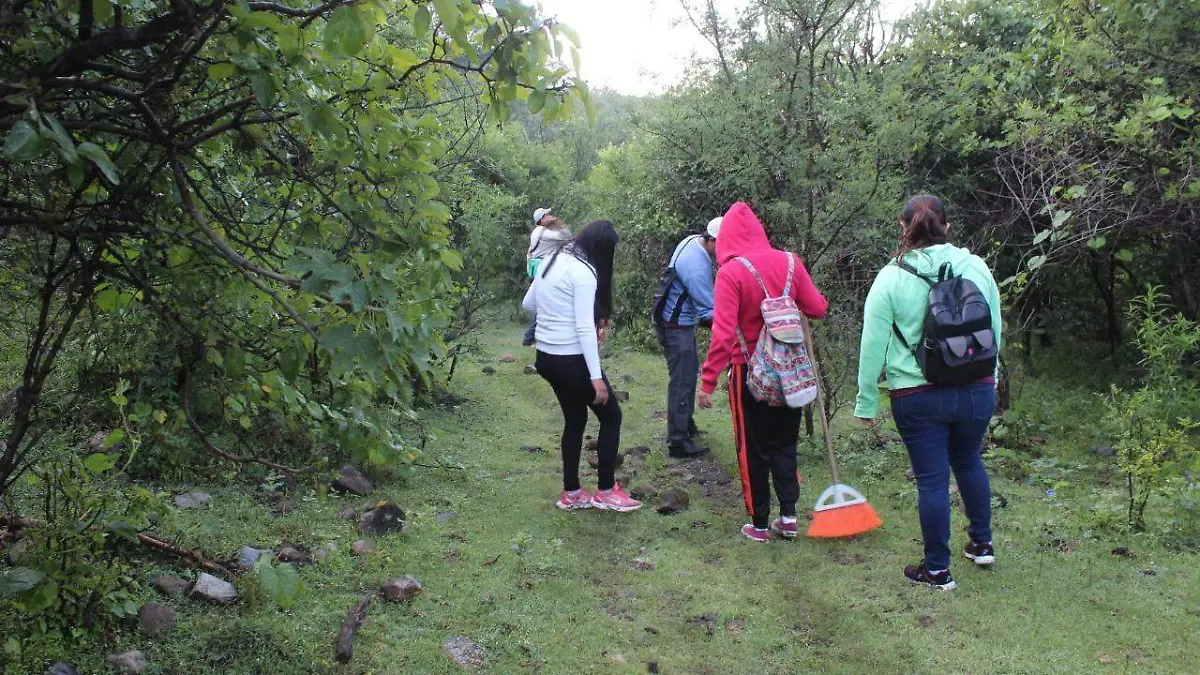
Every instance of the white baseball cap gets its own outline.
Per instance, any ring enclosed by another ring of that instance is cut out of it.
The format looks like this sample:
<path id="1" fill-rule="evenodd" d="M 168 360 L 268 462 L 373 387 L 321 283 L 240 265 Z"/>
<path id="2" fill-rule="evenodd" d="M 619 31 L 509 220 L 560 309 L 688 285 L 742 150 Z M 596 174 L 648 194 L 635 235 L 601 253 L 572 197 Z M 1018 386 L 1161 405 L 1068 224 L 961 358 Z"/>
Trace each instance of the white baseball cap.
<path id="1" fill-rule="evenodd" d="M 551 208 L 539 208 L 534 211 L 533 218 L 533 222 L 536 227 L 543 218 L 551 213 Z"/>
<path id="2" fill-rule="evenodd" d="M 723 217 L 717 217 L 709 221 L 706 228 L 706 233 L 709 238 L 714 240 L 717 239 L 720 228 L 722 223 Z"/>

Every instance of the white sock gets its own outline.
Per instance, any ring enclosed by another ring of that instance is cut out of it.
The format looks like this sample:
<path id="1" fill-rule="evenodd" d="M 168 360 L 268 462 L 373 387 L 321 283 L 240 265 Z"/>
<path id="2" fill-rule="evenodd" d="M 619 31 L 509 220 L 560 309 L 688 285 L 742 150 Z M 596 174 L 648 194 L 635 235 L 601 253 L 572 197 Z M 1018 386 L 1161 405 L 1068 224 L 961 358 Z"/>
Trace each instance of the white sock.
<path id="1" fill-rule="evenodd" d="M 788 524 L 795 524 L 797 521 L 797 516 L 782 516 L 781 518 L 783 523 Z"/>

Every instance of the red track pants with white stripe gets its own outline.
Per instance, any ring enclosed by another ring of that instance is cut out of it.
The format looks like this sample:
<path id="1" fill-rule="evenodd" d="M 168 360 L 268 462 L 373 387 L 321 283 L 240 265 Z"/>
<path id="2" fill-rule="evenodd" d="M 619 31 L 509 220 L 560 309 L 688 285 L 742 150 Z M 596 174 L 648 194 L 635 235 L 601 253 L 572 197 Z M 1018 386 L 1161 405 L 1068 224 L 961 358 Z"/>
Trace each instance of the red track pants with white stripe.
<path id="1" fill-rule="evenodd" d="M 769 524 L 771 505 L 770 485 L 773 480 L 782 516 L 796 516 L 800 477 L 797 468 L 797 445 L 802 409 L 770 406 L 755 399 L 750 393 L 745 382 L 746 365 L 734 363 L 729 378 L 730 405 L 744 500 L 755 527 L 766 529 Z"/>

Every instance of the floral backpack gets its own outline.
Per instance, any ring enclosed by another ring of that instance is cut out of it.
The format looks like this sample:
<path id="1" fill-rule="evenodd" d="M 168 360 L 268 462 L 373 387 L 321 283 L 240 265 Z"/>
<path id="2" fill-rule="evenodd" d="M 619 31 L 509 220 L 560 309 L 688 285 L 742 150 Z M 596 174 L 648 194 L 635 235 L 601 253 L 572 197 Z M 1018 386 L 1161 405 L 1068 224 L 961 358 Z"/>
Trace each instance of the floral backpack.
<path id="1" fill-rule="evenodd" d="M 755 268 L 746 258 L 737 258 L 752 274 L 764 292 L 765 298 L 759 306 L 764 324 L 754 353 L 750 353 L 744 336 L 739 327 L 737 334 L 743 352 L 747 359 L 747 385 L 754 398 L 773 406 L 800 408 L 814 401 L 818 392 L 818 384 L 808 346 L 805 340 L 802 315 L 790 295 L 795 266 L 795 256 L 788 253 L 789 266 L 786 283 L 781 296 L 773 297 Z"/>

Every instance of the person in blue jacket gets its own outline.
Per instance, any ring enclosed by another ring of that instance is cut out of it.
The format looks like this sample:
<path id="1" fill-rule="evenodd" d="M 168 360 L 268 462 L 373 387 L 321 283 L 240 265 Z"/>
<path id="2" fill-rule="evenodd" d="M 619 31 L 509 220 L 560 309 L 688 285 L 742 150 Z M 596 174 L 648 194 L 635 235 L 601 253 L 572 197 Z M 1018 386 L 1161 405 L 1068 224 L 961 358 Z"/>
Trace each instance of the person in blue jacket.
<path id="1" fill-rule="evenodd" d="M 668 406 L 668 455 L 684 459 L 706 454 L 710 449 L 695 444 L 694 437 L 700 433 L 693 420 L 699 364 L 696 337 L 696 326 L 711 326 L 713 317 L 714 265 L 716 241 L 723 218 L 719 217 L 709 222 L 703 234 L 689 236 L 677 245 L 670 261 L 676 273 L 676 280 L 667 293 L 662 316 L 666 337 L 665 353 L 669 371 Z"/>

